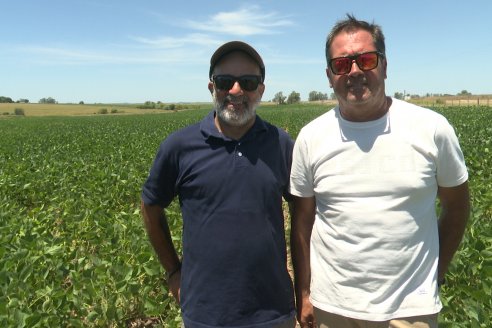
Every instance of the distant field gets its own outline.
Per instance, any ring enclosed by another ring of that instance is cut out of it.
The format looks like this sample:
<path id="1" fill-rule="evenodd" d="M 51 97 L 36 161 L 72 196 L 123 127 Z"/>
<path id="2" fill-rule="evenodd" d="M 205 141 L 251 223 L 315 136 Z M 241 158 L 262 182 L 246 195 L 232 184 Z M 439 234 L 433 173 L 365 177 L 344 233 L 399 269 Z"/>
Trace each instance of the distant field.
<path id="1" fill-rule="evenodd" d="M 0 103 L 0 118 L 15 114 L 15 109 L 22 109 L 26 116 L 83 116 L 100 115 L 104 112 L 108 114 L 150 114 L 172 112 L 172 110 L 156 109 L 145 109 L 137 108 L 140 104 L 86 104 L 82 105 L 76 104 L 44 104 L 30 103 L 26 104 L 22 103 Z M 445 106 L 450 107 L 485 106 L 492 107 L 492 96 L 474 96 L 468 97 L 449 96 L 445 97 L 430 97 L 414 98 L 407 101 L 427 107 Z M 174 105 L 178 110 L 189 109 L 205 109 L 212 108 L 212 103 L 182 103 Z M 333 107 L 337 104 L 337 100 L 325 100 L 327 101 L 306 102 L 302 102 L 296 106 L 312 106 L 321 105 L 329 107 Z M 279 106 L 277 104 L 270 102 L 262 102 L 261 107 Z"/>
<path id="2" fill-rule="evenodd" d="M 25 116 L 82 116 L 99 115 L 103 112 L 107 112 L 107 114 L 149 114 L 171 112 L 170 110 L 156 109 L 145 109 L 137 108 L 138 104 L 87 104 L 83 105 L 75 104 L 48 104 L 0 103 L 0 117 L 3 116 L 14 115 L 15 109 L 23 109 Z M 201 103 L 189 105 L 195 109 L 197 106 L 202 107 L 211 107 L 211 104 Z M 185 109 L 188 105 L 182 105 Z"/>
<path id="3" fill-rule="evenodd" d="M 459 106 L 483 106 L 492 107 L 492 96 L 475 96 L 467 98 L 467 97 L 450 96 L 448 97 L 436 97 L 414 98 L 407 101 L 417 104 L 429 107 L 438 106 L 450 106 L 454 107 Z"/>
<path id="4" fill-rule="evenodd" d="M 25 116 L 35 117 L 46 116 L 84 116 L 101 115 L 101 112 L 107 112 L 107 114 L 146 114 L 169 113 L 174 112 L 173 110 L 155 109 L 146 109 L 136 108 L 141 104 L 87 104 L 83 105 L 75 104 L 48 104 L 0 103 L 0 118 L 15 115 L 15 109 L 22 109 Z M 197 109 L 212 109 L 212 103 L 190 103 L 188 104 L 179 104 L 175 105 L 178 110 Z M 332 100 L 323 101 L 308 103 L 303 103 L 295 105 L 300 107 L 324 105 L 328 107 L 334 107 L 337 102 Z M 271 102 L 262 102 L 261 107 L 269 108 L 279 106 Z"/>

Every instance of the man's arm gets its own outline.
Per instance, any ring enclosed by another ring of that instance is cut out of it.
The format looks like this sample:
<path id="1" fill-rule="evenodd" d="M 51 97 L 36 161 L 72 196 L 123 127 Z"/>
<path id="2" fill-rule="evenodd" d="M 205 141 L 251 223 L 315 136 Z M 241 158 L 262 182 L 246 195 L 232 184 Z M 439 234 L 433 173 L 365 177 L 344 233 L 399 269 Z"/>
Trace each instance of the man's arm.
<path id="1" fill-rule="evenodd" d="M 438 192 L 438 196 L 440 201 L 441 211 L 439 219 L 439 243 L 440 247 L 438 269 L 438 281 L 441 282 L 443 281 L 449 265 L 455 253 L 458 248 L 464 233 L 470 210 L 470 206 L 468 181 L 458 186 L 446 188 L 444 187 L 439 187 Z"/>
<path id="2" fill-rule="evenodd" d="M 294 196 L 291 212 L 291 249 L 294 272 L 294 281 L 296 297 L 297 319 L 301 327 L 313 327 L 315 323 L 313 311 L 313 307 L 309 299 L 310 293 L 310 282 L 311 278 L 310 261 L 310 243 L 311 233 L 315 218 L 315 210 L 316 206 L 314 197 L 303 198 Z"/>
<path id="3" fill-rule="evenodd" d="M 165 215 L 164 210 L 161 206 L 155 205 L 147 205 L 142 202 L 141 207 L 143 219 L 148 236 L 161 264 L 168 274 L 171 273 L 168 280 L 168 285 L 171 292 L 179 304 L 180 280 L 181 276 L 180 271 L 180 261 L 172 240 L 168 224 Z"/>

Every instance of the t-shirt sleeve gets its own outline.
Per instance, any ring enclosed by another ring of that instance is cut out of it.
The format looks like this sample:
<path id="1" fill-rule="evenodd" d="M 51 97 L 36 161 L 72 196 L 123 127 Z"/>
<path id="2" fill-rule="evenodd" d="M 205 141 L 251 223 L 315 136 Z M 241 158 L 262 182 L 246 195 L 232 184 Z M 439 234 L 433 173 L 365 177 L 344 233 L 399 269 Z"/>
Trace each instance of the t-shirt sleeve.
<path id="1" fill-rule="evenodd" d="M 314 196 L 313 175 L 312 167 L 309 163 L 309 149 L 302 129 L 295 142 L 294 146 L 289 188 L 292 195 L 302 197 L 310 197 Z"/>
<path id="2" fill-rule="evenodd" d="M 437 126 L 435 139 L 438 150 L 437 171 L 437 181 L 439 186 L 444 187 L 452 187 L 457 186 L 467 181 L 468 177 L 468 172 L 466 167 L 463 153 L 460 147 L 459 142 L 454 129 L 444 117 Z"/>

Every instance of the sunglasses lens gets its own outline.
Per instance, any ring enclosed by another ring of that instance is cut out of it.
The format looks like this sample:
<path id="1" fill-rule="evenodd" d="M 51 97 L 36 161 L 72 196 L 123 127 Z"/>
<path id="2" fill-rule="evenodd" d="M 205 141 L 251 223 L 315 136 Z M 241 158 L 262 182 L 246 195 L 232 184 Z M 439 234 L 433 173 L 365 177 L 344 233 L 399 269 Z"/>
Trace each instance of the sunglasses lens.
<path id="1" fill-rule="evenodd" d="M 377 67 L 378 63 L 378 59 L 380 54 L 377 52 L 369 52 L 356 55 L 352 56 L 335 58 L 330 61 L 330 66 L 334 74 L 341 75 L 349 74 L 352 68 L 353 59 L 355 60 L 360 70 L 365 71 L 371 70 Z"/>
<path id="2" fill-rule="evenodd" d="M 260 82 L 261 82 L 261 78 L 259 76 L 251 75 L 252 76 L 247 75 L 239 77 L 235 77 L 227 75 L 218 75 L 213 77 L 213 81 L 217 89 L 221 90 L 226 91 L 230 90 L 234 85 L 236 81 L 237 81 L 242 89 L 246 91 L 253 91 L 257 89 Z"/>
<path id="3" fill-rule="evenodd" d="M 356 57 L 356 60 L 357 64 L 361 70 L 365 71 L 374 69 L 378 64 L 378 54 L 376 53 L 366 53 L 360 55 Z"/>
<path id="4" fill-rule="evenodd" d="M 216 87 L 220 90 L 230 90 L 234 84 L 236 82 L 235 81 L 232 77 L 224 76 L 215 76 L 213 79 L 214 82 Z"/>
<path id="5" fill-rule="evenodd" d="M 254 76 L 245 76 L 238 79 L 238 80 L 241 87 L 243 89 L 246 91 L 252 91 L 256 90 L 260 81 L 259 81 L 258 77 Z"/>
<path id="6" fill-rule="evenodd" d="M 336 58 L 331 61 L 331 68 L 334 74 L 347 74 L 351 69 L 352 64 L 352 60 L 349 58 Z"/>

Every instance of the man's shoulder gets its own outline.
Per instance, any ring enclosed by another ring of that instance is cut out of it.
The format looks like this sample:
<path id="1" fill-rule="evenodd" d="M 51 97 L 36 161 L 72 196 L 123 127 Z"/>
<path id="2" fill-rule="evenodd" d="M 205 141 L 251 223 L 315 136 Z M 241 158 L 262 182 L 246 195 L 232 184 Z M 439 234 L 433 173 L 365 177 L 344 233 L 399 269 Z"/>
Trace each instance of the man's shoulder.
<path id="1" fill-rule="evenodd" d="M 392 114 L 390 115 L 395 116 L 400 115 L 405 120 L 411 119 L 422 120 L 421 124 L 426 122 L 423 120 L 433 122 L 444 119 L 443 115 L 429 108 L 424 107 L 401 100 L 393 99 L 392 108 L 391 106 Z"/>
<path id="2" fill-rule="evenodd" d="M 269 122 L 265 120 L 258 116 L 257 117 L 263 125 L 267 132 L 270 134 L 278 135 L 278 138 L 281 140 L 291 141 L 292 139 L 287 130 L 287 128 L 282 127 Z"/>
<path id="3" fill-rule="evenodd" d="M 195 140 L 203 139 L 203 136 L 200 131 L 201 131 L 200 126 L 200 122 L 198 122 L 178 129 L 169 133 L 161 142 L 161 147 L 176 147 L 180 148 L 194 143 L 197 141 Z"/>
<path id="4" fill-rule="evenodd" d="M 336 119 L 337 111 L 337 107 L 335 107 L 315 118 L 303 126 L 301 130 L 301 134 L 314 134 L 316 135 L 323 131 L 329 130 L 332 124 L 338 124 L 338 120 Z"/>

